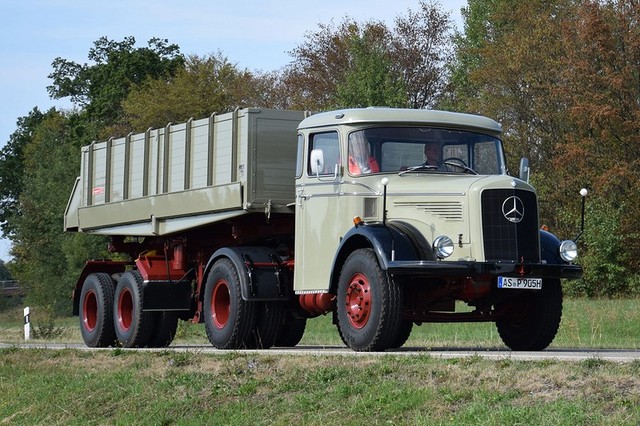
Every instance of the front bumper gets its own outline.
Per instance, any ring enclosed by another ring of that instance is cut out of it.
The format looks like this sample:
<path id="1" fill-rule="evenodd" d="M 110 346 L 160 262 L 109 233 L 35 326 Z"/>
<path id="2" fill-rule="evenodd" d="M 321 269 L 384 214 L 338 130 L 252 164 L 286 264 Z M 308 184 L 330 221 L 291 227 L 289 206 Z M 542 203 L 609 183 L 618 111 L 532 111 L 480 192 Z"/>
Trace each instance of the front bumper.
<path id="1" fill-rule="evenodd" d="M 583 271 L 579 265 L 565 264 L 519 263 L 449 261 L 389 261 L 386 265 L 388 272 L 393 275 L 400 276 L 431 277 L 460 277 L 497 276 L 575 279 L 581 278 Z"/>

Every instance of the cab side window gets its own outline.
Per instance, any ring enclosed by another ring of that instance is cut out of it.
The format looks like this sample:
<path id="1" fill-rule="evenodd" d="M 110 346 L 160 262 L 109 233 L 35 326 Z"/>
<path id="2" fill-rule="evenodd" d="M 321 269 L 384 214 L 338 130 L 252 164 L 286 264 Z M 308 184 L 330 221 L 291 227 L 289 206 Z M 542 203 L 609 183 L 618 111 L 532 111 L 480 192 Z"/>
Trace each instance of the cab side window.
<path id="1" fill-rule="evenodd" d="M 303 169 L 303 164 L 304 140 L 304 136 L 300 134 L 298 134 L 297 139 L 297 146 L 296 169 L 296 173 L 295 177 L 299 179 L 302 175 Z"/>
<path id="2" fill-rule="evenodd" d="M 309 176 L 315 176 L 311 169 L 311 161 L 310 157 L 311 153 L 314 149 L 318 149 L 322 151 L 323 160 L 324 160 L 323 168 L 320 175 L 334 175 L 336 165 L 340 163 L 339 138 L 337 132 L 325 132 L 310 135 L 309 149 L 307 153 L 308 163 L 307 172 Z"/>

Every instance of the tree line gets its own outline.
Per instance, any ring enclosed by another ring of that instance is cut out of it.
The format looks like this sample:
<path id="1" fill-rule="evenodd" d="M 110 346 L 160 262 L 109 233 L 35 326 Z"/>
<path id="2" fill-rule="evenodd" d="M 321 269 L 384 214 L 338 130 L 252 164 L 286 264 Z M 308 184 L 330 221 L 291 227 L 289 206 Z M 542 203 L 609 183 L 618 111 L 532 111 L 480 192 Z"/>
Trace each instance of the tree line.
<path id="1" fill-rule="evenodd" d="M 88 51 L 89 63 L 81 64 L 61 58 L 53 60 L 48 92 L 53 99 L 70 98 L 74 109 L 41 111 L 36 107 L 17 121 L 17 128 L 0 152 L 0 230 L 12 243 L 13 260 L 7 264 L 14 278 L 30 287 L 29 301 L 65 314 L 70 310 L 70 292 L 86 259 L 107 257 L 105 237 L 62 233 L 62 219 L 70 191 L 79 172 L 80 148 L 96 140 L 143 130 L 244 107 L 320 110 L 350 107 L 381 106 L 445 109 L 487 115 L 502 123 L 510 169 L 514 171 L 521 156 L 529 157 L 533 169 L 532 180 L 540 195 L 540 218 L 554 233 L 567 238 L 578 234 L 580 187 L 589 188 L 586 231 L 579 241 L 585 278 L 566 284 L 565 291 L 572 295 L 596 297 L 637 295 L 640 291 L 637 253 L 640 241 L 636 217 L 640 216 L 639 184 L 640 138 L 640 6 L 635 0 L 469 0 L 463 11 L 464 29 L 456 30 L 449 14 L 438 3 L 422 1 L 396 18 L 392 26 L 378 21 L 359 22 L 347 16 L 337 23 L 319 24 L 290 50 L 291 63 L 274 71 L 253 71 L 241 68 L 221 52 L 204 56 L 183 54 L 177 45 L 156 37 L 140 48 L 133 36 L 116 41 L 100 37 Z"/>

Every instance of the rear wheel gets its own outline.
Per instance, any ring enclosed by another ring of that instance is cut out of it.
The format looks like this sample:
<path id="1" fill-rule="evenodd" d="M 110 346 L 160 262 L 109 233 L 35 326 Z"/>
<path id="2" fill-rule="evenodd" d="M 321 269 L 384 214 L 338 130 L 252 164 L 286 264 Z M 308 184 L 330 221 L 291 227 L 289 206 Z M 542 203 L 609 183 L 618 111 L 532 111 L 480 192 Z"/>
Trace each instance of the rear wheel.
<path id="1" fill-rule="evenodd" d="M 123 347 L 143 347 L 147 345 L 153 330 L 153 313 L 143 311 L 143 299 L 142 278 L 140 274 L 136 269 L 125 273 L 121 276 L 116 287 L 114 300 L 115 300 L 113 312 L 115 329 L 117 340 L 121 343 Z"/>
<path id="2" fill-rule="evenodd" d="M 107 347 L 114 344 L 115 339 L 115 334 L 113 322 L 113 305 L 115 284 L 109 275 L 105 273 L 94 273 L 87 276 L 83 284 L 80 299 L 80 329 L 83 340 L 88 347 Z"/>
<path id="3" fill-rule="evenodd" d="M 504 344 L 513 350 L 522 351 L 536 351 L 545 349 L 554 339 L 560 324 L 562 312 L 562 291 L 560 280 L 555 279 L 544 280 L 542 289 L 532 293 L 524 294 L 515 301 L 506 303 L 511 303 L 506 314 L 496 322 L 497 329 Z"/>
<path id="4" fill-rule="evenodd" d="M 288 311 L 285 316 L 277 337 L 275 342 L 275 346 L 284 347 L 292 347 L 297 345 L 303 337 L 306 326 L 307 319 L 303 317 L 296 317 L 292 312 Z"/>
<path id="5" fill-rule="evenodd" d="M 270 348 L 274 345 L 285 316 L 284 304 L 281 302 L 258 302 L 256 309 L 256 324 L 250 335 L 247 346 L 251 348 L 266 349 Z"/>
<path id="6" fill-rule="evenodd" d="M 173 340 L 177 331 L 178 319 L 177 313 L 172 311 L 153 312 L 153 319 L 154 327 L 149 340 L 148 346 L 157 348 L 169 346 Z"/>
<path id="7" fill-rule="evenodd" d="M 380 351 L 393 347 L 401 324 L 402 293 L 400 287 L 380 268 L 373 250 L 367 248 L 354 251 L 347 259 L 343 267 L 339 278 L 337 307 L 338 325 L 342 339 L 351 348 L 357 351 Z"/>
<path id="8" fill-rule="evenodd" d="M 203 306 L 205 327 L 208 339 L 218 349 L 238 349 L 245 348 L 249 342 L 250 334 L 256 325 L 255 312 L 255 305 L 242 299 L 240 282 L 237 270 L 229 259 L 223 258 L 215 263 L 207 278 Z"/>

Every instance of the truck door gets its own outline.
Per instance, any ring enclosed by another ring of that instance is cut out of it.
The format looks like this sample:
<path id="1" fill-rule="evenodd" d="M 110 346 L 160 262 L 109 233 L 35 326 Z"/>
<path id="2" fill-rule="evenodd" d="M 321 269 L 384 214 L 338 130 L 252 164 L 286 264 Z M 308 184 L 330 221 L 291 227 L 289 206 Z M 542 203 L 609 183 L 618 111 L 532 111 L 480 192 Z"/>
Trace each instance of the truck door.
<path id="1" fill-rule="evenodd" d="M 340 184 L 342 169 L 340 154 L 339 135 L 337 131 L 325 131 L 309 135 L 309 142 L 300 154 L 305 158 L 296 183 L 296 201 L 295 268 L 294 287 L 296 291 L 328 291 L 333 258 L 340 240 Z"/>

